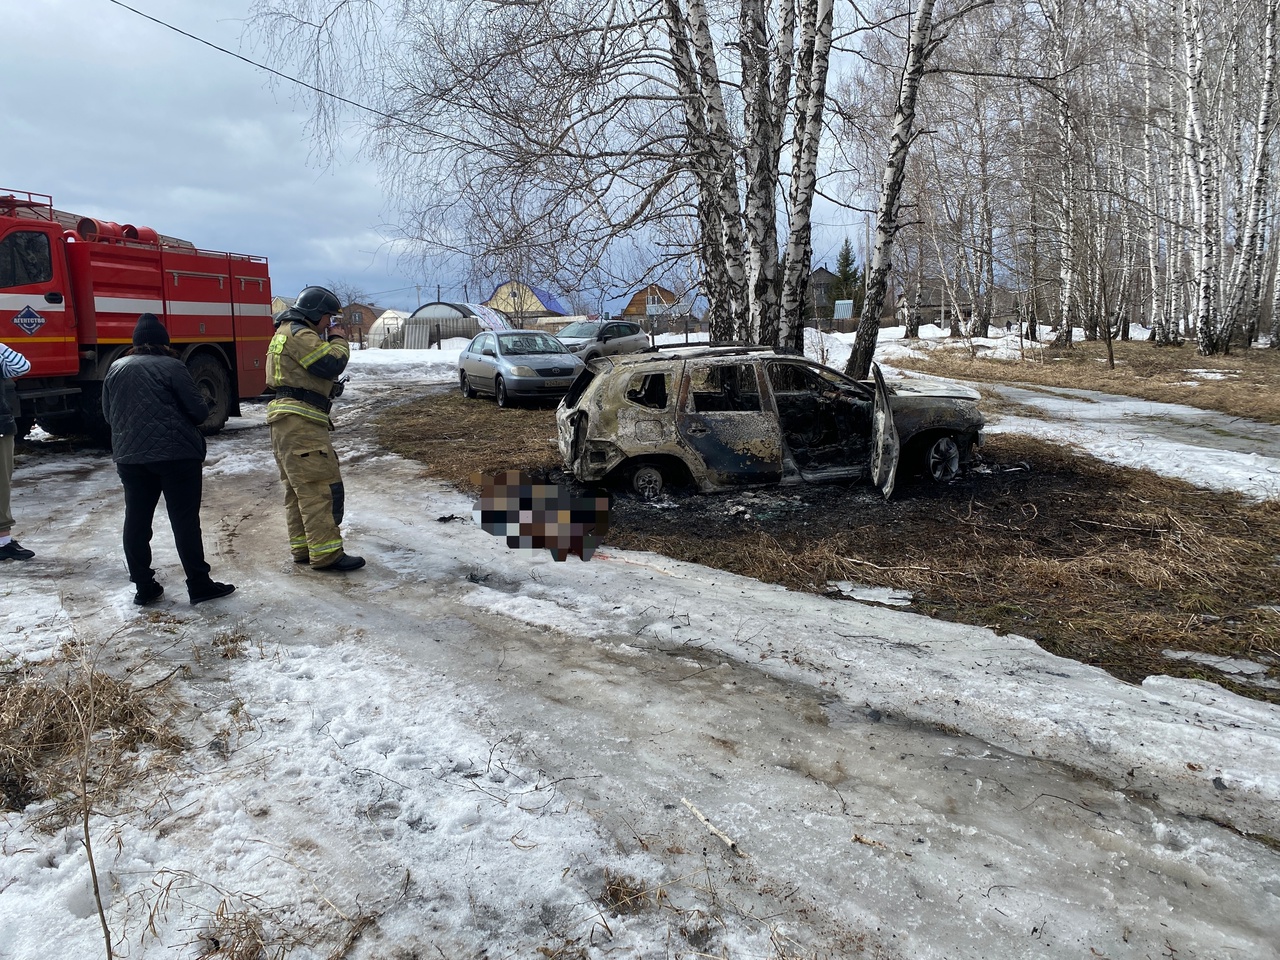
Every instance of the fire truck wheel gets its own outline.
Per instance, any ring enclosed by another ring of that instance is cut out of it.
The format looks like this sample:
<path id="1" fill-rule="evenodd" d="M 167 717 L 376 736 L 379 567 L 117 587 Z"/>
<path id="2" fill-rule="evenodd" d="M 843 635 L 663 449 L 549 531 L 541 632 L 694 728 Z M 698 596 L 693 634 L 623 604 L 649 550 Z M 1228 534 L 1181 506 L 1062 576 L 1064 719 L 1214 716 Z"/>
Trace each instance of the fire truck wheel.
<path id="1" fill-rule="evenodd" d="M 103 414 L 101 401 L 102 385 L 101 381 L 82 382 L 80 398 L 80 412 L 82 432 L 96 445 L 105 448 L 111 447 L 111 429 Z"/>
<path id="2" fill-rule="evenodd" d="M 82 418 L 78 411 L 58 411 L 60 412 L 38 414 L 35 419 L 36 424 L 44 431 L 54 436 L 64 437 L 81 435 L 83 431 Z"/>
<path id="3" fill-rule="evenodd" d="M 199 426 L 203 434 L 211 435 L 220 431 L 228 418 L 231 401 L 230 395 L 231 389 L 229 374 L 223 364 L 216 358 L 208 354 L 199 354 L 188 360 L 188 367 L 196 384 L 210 408 L 209 417 Z"/>

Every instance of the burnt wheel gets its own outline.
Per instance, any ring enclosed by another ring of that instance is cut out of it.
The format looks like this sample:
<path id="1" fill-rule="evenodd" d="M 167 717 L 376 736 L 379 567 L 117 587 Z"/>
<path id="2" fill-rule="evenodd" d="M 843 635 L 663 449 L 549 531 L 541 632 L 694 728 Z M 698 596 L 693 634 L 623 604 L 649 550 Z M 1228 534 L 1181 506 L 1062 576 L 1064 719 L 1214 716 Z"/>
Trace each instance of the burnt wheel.
<path id="1" fill-rule="evenodd" d="M 193 378 L 209 408 L 209 414 L 200 427 L 201 432 L 207 435 L 215 434 L 221 430 L 228 418 L 231 404 L 231 381 L 226 367 L 216 358 L 208 354 L 198 354 L 190 359 L 187 364 Z"/>
<path id="2" fill-rule="evenodd" d="M 662 494 L 664 487 L 664 478 L 661 470 L 650 464 L 644 464 L 634 469 L 631 474 L 630 484 L 633 491 L 643 500 L 654 500 Z"/>
<path id="3" fill-rule="evenodd" d="M 948 435 L 937 438 L 928 447 L 925 454 L 925 467 L 927 472 L 935 481 L 946 482 L 954 479 L 959 475 L 961 458 L 959 445 L 953 437 Z"/>

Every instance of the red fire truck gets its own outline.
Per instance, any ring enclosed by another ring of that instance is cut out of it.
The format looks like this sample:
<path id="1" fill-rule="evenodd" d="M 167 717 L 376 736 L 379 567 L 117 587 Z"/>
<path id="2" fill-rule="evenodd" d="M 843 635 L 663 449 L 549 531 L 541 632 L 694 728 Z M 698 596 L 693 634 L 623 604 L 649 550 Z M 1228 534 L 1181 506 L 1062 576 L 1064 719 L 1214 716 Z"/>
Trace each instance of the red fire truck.
<path id="1" fill-rule="evenodd" d="M 149 227 L 101 221 L 56 210 L 49 195 L 0 189 L 0 339 L 31 361 L 31 373 L 17 380 L 20 427 L 33 421 L 52 434 L 84 434 L 102 441 L 109 435 L 100 408 L 101 383 L 110 364 L 131 346 L 132 332 L 140 314 L 150 311 L 160 319 L 212 408 L 203 432 L 217 433 L 230 415 L 239 415 L 239 400 L 260 396 L 265 386 L 265 352 L 273 332 L 270 283 L 266 258 L 198 249 L 188 242 L 161 235 Z"/>

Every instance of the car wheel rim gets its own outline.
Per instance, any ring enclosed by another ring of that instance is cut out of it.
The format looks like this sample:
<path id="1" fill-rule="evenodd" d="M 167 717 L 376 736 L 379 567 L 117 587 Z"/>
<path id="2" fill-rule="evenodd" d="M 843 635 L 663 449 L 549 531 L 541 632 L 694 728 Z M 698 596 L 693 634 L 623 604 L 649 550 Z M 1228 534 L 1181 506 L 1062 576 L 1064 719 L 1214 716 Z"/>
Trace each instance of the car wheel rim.
<path id="1" fill-rule="evenodd" d="M 959 474 L 960 453 L 958 445 L 952 437 L 944 437 L 935 442 L 930 449 L 928 466 L 931 475 L 935 480 L 944 481 L 953 479 Z"/>
<path id="2" fill-rule="evenodd" d="M 661 474 L 655 467 L 642 467 L 634 474 L 633 486 L 637 493 L 644 499 L 649 500 L 654 499 L 660 495 L 663 487 L 663 480 Z"/>
<path id="3" fill-rule="evenodd" d="M 506 406 L 507 402 L 507 397 L 505 385 L 501 378 L 497 378 L 495 390 L 496 396 L 496 400 L 499 406 Z"/>

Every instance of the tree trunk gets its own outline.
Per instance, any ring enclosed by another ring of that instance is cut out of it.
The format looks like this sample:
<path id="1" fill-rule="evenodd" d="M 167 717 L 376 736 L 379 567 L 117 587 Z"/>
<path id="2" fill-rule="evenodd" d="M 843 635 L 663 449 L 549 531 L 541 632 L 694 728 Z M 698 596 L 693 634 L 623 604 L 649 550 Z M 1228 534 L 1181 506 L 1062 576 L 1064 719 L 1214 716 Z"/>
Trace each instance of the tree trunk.
<path id="1" fill-rule="evenodd" d="M 868 289 L 861 313 L 857 335 L 845 371 L 855 379 L 865 379 L 869 374 L 879 332 L 879 321 L 885 299 L 891 265 L 891 247 L 898 228 L 897 209 L 905 174 L 906 162 L 915 135 L 914 123 L 918 90 L 927 60 L 935 46 L 931 37 L 934 0 L 920 0 L 912 25 L 905 64 L 902 71 L 888 157 L 884 168 L 877 211 L 876 241 L 868 268 Z"/>
<path id="2" fill-rule="evenodd" d="M 789 231 L 782 285 L 779 343 L 797 350 L 803 350 L 804 303 L 812 256 L 812 208 L 816 193 L 818 158 L 822 129 L 833 22 L 833 0 L 804 0 L 801 35 L 801 67 L 796 80 L 795 125 L 792 180 L 788 209 Z"/>

